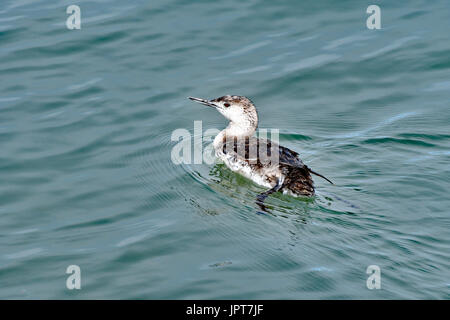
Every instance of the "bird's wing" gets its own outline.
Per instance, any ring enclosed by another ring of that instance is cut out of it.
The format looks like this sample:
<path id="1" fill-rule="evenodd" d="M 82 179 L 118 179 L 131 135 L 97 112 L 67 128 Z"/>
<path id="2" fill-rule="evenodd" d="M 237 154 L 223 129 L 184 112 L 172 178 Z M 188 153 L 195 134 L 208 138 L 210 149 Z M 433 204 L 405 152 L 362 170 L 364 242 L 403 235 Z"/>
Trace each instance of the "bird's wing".
<path id="1" fill-rule="evenodd" d="M 247 137 L 240 139 L 228 138 L 222 147 L 223 153 L 237 158 L 241 160 L 253 160 L 257 159 L 262 161 L 268 157 L 272 157 L 273 162 L 283 165 L 301 168 L 306 167 L 300 158 L 298 153 L 287 148 L 279 145 L 268 139 L 262 139 L 254 137 Z"/>
<path id="2" fill-rule="evenodd" d="M 298 153 L 287 148 L 282 146 L 279 146 L 279 161 L 281 165 L 285 165 L 300 168 L 308 168 L 304 164 L 300 158 Z"/>
<path id="3" fill-rule="evenodd" d="M 314 171 L 305 165 L 300 158 L 298 153 L 287 148 L 280 146 L 280 164 L 282 164 L 292 166 L 298 168 L 307 170 L 308 172 L 320 177 L 324 179 L 330 183 L 333 184 L 333 182 L 324 176 Z"/>
<path id="4" fill-rule="evenodd" d="M 256 164 L 260 165 L 278 162 L 278 158 L 275 154 L 279 152 L 279 146 L 271 141 L 267 139 L 261 139 L 254 137 L 247 137 L 240 139 L 234 138 L 236 139 L 231 138 L 226 140 L 222 147 L 222 152 L 228 156 L 232 157 L 239 161 L 244 161 L 252 164 Z"/>
<path id="5" fill-rule="evenodd" d="M 303 163 L 298 153 L 275 143 L 268 139 L 262 139 L 254 137 L 247 137 L 244 139 L 227 139 L 222 148 L 223 153 L 233 157 L 238 161 L 245 162 L 259 166 L 277 165 L 289 169 L 297 169 L 307 175 L 310 173 L 319 176 L 333 184 L 331 181 L 322 175 L 312 170 Z"/>

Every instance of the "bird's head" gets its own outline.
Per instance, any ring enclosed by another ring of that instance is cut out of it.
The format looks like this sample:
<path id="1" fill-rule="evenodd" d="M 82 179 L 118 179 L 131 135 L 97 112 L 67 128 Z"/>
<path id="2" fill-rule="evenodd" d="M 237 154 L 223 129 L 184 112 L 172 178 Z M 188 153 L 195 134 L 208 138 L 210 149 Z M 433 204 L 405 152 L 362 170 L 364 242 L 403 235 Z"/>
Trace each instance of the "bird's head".
<path id="1" fill-rule="evenodd" d="M 189 97 L 189 99 L 214 108 L 218 111 L 234 125 L 241 126 L 248 126 L 256 129 L 258 122 L 258 118 L 256 109 L 254 105 L 251 100 L 246 97 L 242 96 L 232 95 L 227 95 L 211 100 Z"/>

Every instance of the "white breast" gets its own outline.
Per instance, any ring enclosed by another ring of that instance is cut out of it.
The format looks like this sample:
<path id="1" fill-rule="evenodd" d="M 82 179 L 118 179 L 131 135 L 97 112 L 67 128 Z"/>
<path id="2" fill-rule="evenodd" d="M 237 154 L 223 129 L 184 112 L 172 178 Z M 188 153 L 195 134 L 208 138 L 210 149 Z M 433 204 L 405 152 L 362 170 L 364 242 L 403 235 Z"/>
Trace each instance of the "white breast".
<path id="1" fill-rule="evenodd" d="M 249 165 L 248 162 L 241 160 L 232 155 L 224 154 L 219 148 L 219 151 L 216 151 L 216 156 L 220 158 L 225 164 L 229 169 L 240 174 L 258 184 L 265 187 L 270 188 L 275 187 L 275 182 L 273 180 L 268 178 L 274 177 L 278 178 L 282 182 L 284 178 L 279 168 L 274 166 L 268 167 L 263 167 L 257 170 L 256 170 Z"/>

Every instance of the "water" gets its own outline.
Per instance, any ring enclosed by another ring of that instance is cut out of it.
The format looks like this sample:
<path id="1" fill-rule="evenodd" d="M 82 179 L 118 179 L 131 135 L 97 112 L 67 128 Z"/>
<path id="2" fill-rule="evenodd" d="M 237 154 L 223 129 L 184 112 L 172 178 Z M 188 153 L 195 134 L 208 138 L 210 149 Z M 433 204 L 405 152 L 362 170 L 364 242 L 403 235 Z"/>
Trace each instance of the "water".
<path id="1" fill-rule="evenodd" d="M 367 30 L 367 3 L 359 1 L 318 1 L 312 2 L 234 1 L 76 1 L 81 8 L 82 30 L 66 29 L 66 8 L 72 1 L 3 0 L 0 12 L 0 298 L 171 299 L 334 299 L 450 299 L 450 272 L 449 199 L 450 111 L 450 9 L 448 1 L 377 1 L 381 8 L 382 30 Z M 217 113 L 185 99 L 190 95 L 213 99 L 226 93 L 250 96 L 259 109 L 260 128 L 280 128 L 280 143 L 299 152 L 306 164 L 336 182 L 334 186 L 316 177 L 317 196 L 309 201 L 278 195 L 267 198 L 270 214 L 258 214 L 254 197 L 264 189 L 218 165 L 171 163 L 172 131 L 182 127 L 194 134 L 194 121 L 203 120 L 203 130 L 225 127 L 226 121 Z M 70 265 L 81 266 L 81 290 L 67 290 L 65 270 Z M 368 265 L 378 265 L 381 270 L 381 290 L 366 288 Z"/>

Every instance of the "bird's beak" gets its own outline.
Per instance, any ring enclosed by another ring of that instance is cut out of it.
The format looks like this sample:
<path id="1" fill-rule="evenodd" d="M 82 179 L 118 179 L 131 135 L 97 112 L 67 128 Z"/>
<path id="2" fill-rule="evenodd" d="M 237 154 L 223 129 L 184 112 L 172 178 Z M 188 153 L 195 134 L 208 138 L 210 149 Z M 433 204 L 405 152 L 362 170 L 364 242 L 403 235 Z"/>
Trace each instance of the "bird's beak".
<path id="1" fill-rule="evenodd" d="M 188 97 L 189 99 L 202 104 L 212 107 L 216 108 L 218 106 L 216 105 L 212 102 L 211 101 L 199 98 L 192 97 Z"/>

